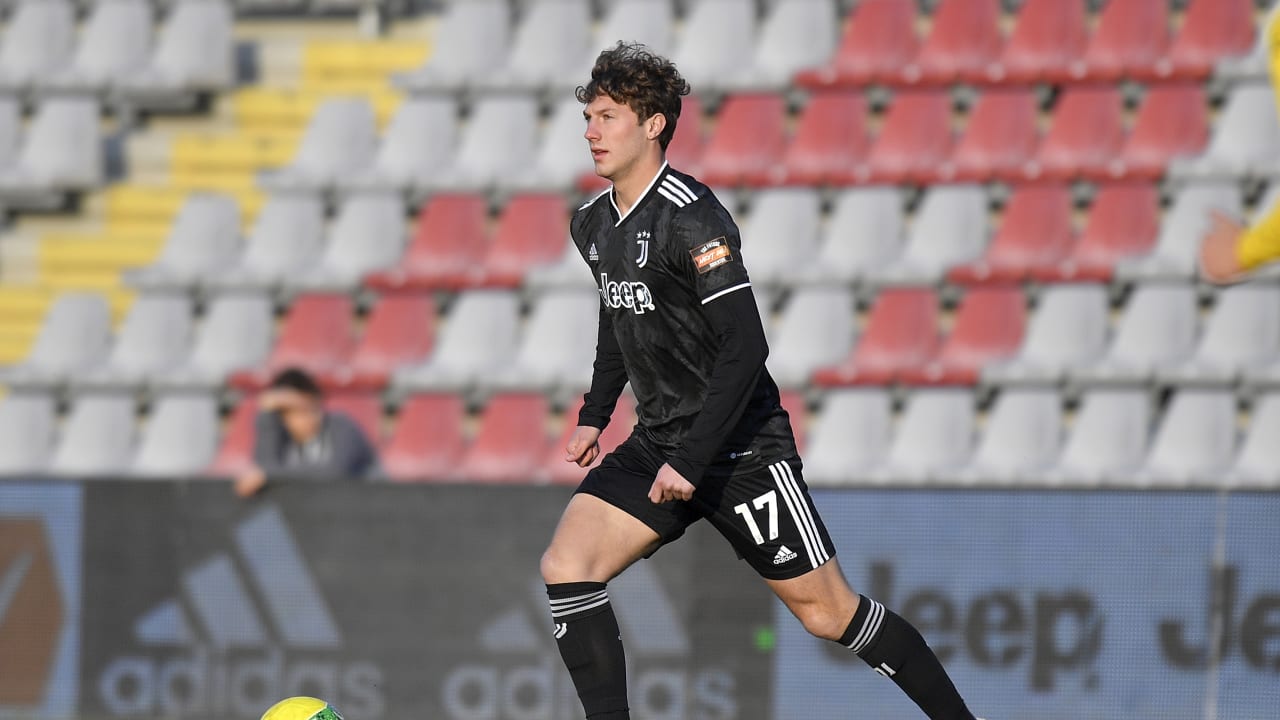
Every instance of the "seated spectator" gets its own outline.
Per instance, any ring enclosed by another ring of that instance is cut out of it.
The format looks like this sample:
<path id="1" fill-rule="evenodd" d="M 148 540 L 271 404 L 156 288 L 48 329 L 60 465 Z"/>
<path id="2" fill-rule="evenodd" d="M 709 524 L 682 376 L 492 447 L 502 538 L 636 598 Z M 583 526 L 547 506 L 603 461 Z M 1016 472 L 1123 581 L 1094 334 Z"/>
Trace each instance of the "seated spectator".
<path id="1" fill-rule="evenodd" d="M 288 368 L 276 375 L 259 400 L 261 410 L 255 422 L 254 467 L 240 475 L 235 482 L 235 492 L 244 498 L 254 495 L 264 487 L 268 478 L 297 477 L 320 479 L 363 479 L 375 473 L 378 465 L 374 447 L 355 421 L 343 413 L 325 409 L 322 391 L 314 379 L 302 370 Z"/>

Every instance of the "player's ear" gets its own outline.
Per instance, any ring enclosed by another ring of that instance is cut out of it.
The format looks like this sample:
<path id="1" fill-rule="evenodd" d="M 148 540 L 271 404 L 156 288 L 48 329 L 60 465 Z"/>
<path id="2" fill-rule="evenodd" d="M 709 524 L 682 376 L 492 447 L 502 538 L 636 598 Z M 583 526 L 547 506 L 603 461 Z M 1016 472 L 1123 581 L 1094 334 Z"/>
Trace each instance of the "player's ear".
<path id="1" fill-rule="evenodd" d="M 661 113 L 656 113 L 646 120 L 646 138 L 651 141 L 657 139 L 665 129 L 666 123 L 665 115 Z"/>

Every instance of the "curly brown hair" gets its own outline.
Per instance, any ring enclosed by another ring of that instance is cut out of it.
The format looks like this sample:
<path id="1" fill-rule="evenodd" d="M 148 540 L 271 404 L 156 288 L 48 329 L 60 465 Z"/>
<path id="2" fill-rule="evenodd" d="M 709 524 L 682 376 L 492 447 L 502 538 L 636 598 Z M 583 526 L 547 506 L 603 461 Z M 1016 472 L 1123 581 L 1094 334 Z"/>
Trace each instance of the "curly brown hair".
<path id="1" fill-rule="evenodd" d="M 578 101 L 586 105 L 600 95 L 606 95 L 618 103 L 628 105 L 642 121 L 660 113 L 665 116 L 666 124 L 658 139 L 664 152 L 673 137 L 681 110 L 682 96 L 690 94 L 691 88 L 670 60 L 651 52 L 644 44 L 620 42 L 615 47 L 603 51 L 598 57 L 591 72 L 591 80 L 584 86 L 577 87 L 575 94 Z"/>

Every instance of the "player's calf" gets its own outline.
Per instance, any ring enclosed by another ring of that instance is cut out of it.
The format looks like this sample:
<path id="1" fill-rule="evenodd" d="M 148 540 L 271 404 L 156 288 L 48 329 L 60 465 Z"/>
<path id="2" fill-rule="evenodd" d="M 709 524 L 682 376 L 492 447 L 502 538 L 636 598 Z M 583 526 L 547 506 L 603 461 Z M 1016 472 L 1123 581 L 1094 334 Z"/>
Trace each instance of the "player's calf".
<path id="1" fill-rule="evenodd" d="M 589 720 L 629 720 L 626 680 L 625 658 L 616 617 L 612 609 L 605 584 L 599 582 L 549 583 L 547 588 L 554 627 L 554 637 L 565 665 L 569 672 Z"/>

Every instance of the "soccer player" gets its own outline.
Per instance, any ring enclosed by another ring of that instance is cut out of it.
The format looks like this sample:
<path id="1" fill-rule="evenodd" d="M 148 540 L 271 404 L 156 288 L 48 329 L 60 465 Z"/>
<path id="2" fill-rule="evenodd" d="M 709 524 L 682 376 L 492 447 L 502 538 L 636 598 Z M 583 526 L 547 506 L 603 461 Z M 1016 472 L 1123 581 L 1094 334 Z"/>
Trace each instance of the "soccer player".
<path id="1" fill-rule="evenodd" d="M 590 720 L 629 719 L 623 644 L 605 585 L 633 563 L 680 537 L 689 525 L 704 518 L 710 521 L 814 636 L 841 643 L 895 683 L 934 720 L 974 720 L 936 656 L 913 626 L 884 605 L 852 591 L 835 559 L 830 537 L 807 491 L 788 416 L 780 405 L 777 387 L 764 367 L 767 347 L 734 221 L 707 186 L 667 165 L 664 157 L 689 87 L 672 63 L 637 44 L 622 44 L 599 55 L 587 85 L 576 90 L 586 121 L 586 136 L 597 174 L 613 182 L 611 188 L 579 208 L 571 220 L 571 236 L 600 286 L 601 304 L 593 378 L 565 459 L 587 468 L 599 455 L 598 439 L 628 381 L 638 402 L 638 423 L 630 438 L 587 474 L 565 511 L 541 562 L 559 650 Z"/>

